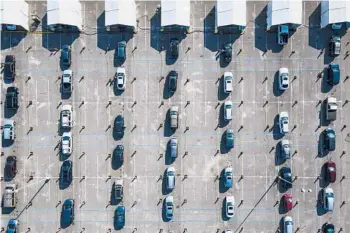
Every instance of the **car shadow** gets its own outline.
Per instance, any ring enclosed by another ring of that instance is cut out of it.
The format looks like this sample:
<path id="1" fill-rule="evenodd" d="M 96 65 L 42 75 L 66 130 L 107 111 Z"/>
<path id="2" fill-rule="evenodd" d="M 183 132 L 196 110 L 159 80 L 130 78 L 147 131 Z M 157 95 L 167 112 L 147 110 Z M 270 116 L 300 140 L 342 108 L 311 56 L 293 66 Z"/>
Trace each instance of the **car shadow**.
<path id="1" fill-rule="evenodd" d="M 171 220 L 166 217 L 166 207 L 165 209 L 166 205 L 166 200 L 164 197 L 164 200 L 162 202 L 162 218 L 163 222 L 170 222 Z"/>
<path id="2" fill-rule="evenodd" d="M 170 93 L 169 87 L 170 77 L 170 73 L 168 73 L 168 75 L 166 77 L 163 88 L 163 99 L 168 99 L 172 97 L 174 93 Z"/>
<path id="3" fill-rule="evenodd" d="M 285 46 L 281 45 L 278 44 L 277 39 L 277 26 L 273 26 L 270 31 L 266 35 L 267 50 L 269 50 L 273 53 L 279 53 L 283 50 Z M 292 31 L 290 29 L 289 34 L 289 42 L 287 43 L 290 43 L 291 39 L 290 40 Z"/>
<path id="4" fill-rule="evenodd" d="M 222 103 L 220 107 L 219 112 L 218 127 L 223 128 L 229 124 L 231 122 L 224 119 L 224 103 Z"/>
<path id="5" fill-rule="evenodd" d="M 327 163 L 324 163 L 321 167 L 320 177 L 319 180 L 319 184 L 320 188 L 324 188 L 328 186 L 331 183 L 327 180 L 326 173 L 327 175 L 326 171 Z"/>
<path id="6" fill-rule="evenodd" d="M 278 208 L 279 215 L 280 214 L 287 214 L 288 212 L 284 207 L 283 201 L 284 201 L 283 195 L 282 195 L 279 201 Z"/>
<path id="7" fill-rule="evenodd" d="M 167 172 L 166 168 L 164 172 L 163 171 L 162 182 L 162 193 L 163 195 L 167 195 L 171 193 L 171 190 L 167 189 L 166 184 Z"/>
<path id="8" fill-rule="evenodd" d="M 330 123 L 326 118 L 327 105 L 326 100 L 323 100 L 321 103 L 319 114 L 320 126 L 328 126 Z"/>
<path id="9" fill-rule="evenodd" d="M 163 45 L 166 51 L 165 58 L 166 65 L 171 65 L 175 63 L 179 58 L 181 55 L 181 42 L 186 38 L 187 34 L 182 32 L 175 32 L 167 33 L 163 32 L 162 34 L 168 35 L 167 38 L 169 38 L 167 44 Z M 177 39 L 179 42 L 179 53 L 178 57 L 172 57 L 170 53 L 170 40 L 172 39 Z"/>
<path id="10" fill-rule="evenodd" d="M 276 231 L 276 233 L 280 232 L 282 233 L 286 233 L 288 232 L 284 232 L 284 225 L 283 224 L 284 220 L 283 222 L 284 217 L 281 217 L 279 221 L 278 227 L 279 225 L 279 231 Z"/>
<path id="11" fill-rule="evenodd" d="M 224 193 L 228 191 L 230 189 L 225 186 L 225 178 L 224 180 L 225 174 L 225 168 L 221 170 L 218 182 L 219 184 L 219 193 Z"/>
<path id="12" fill-rule="evenodd" d="M 328 212 L 324 209 L 323 204 L 323 189 L 322 189 L 320 190 L 319 190 L 317 198 L 317 202 L 316 207 L 317 215 L 320 216 L 321 216 L 327 213 Z"/>
<path id="13" fill-rule="evenodd" d="M 1 35 L 1 50 L 3 50 L 11 48 L 19 45 L 20 42 L 26 37 L 27 33 L 25 32 L 16 31 L 16 32 L 7 31 L 3 31 L 0 33 Z M 25 49 L 27 49 L 26 47 Z"/>
<path id="14" fill-rule="evenodd" d="M 284 90 L 280 90 L 279 85 L 279 71 L 276 71 L 274 75 L 273 90 L 274 97 L 275 95 L 276 97 L 280 96 L 285 92 Z"/>
<path id="15" fill-rule="evenodd" d="M 322 131 L 319 136 L 318 147 L 318 157 L 322 158 L 323 157 L 327 156 L 329 152 L 324 148 L 324 136 L 323 132 L 325 131 Z"/>
<path id="16" fill-rule="evenodd" d="M 221 154 L 225 154 L 229 152 L 231 149 L 232 148 L 228 148 L 226 145 L 226 135 L 227 131 L 224 131 L 224 132 L 221 137 L 220 144 L 220 152 Z"/>
<path id="17" fill-rule="evenodd" d="M 273 134 L 273 139 L 275 140 L 279 140 L 285 135 L 280 132 L 279 119 L 279 114 L 277 114 L 274 119 L 274 125 L 272 130 Z"/>
<path id="18" fill-rule="evenodd" d="M 334 87 L 331 85 L 327 82 L 327 78 L 329 74 L 329 71 L 328 66 L 326 69 L 325 67 L 322 73 L 323 74 L 321 86 L 321 92 L 323 93 L 327 93 Z"/>
<path id="19" fill-rule="evenodd" d="M 12 146 L 14 144 L 14 140 L 10 140 L 4 139 L 3 134 L 2 137 L 2 146 L 3 148 Z"/>
<path id="20" fill-rule="evenodd" d="M 59 160 L 62 162 L 66 160 L 71 156 L 69 155 L 64 155 L 61 150 L 61 142 L 59 145 Z"/>
<path id="21" fill-rule="evenodd" d="M 165 165 L 171 165 L 175 160 L 175 159 L 171 157 L 170 148 L 170 138 L 168 142 L 167 142 L 165 154 Z"/>
<path id="22" fill-rule="evenodd" d="M 281 141 L 277 143 L 275 151 L 275 166 L 278 166 L 283 164 L 287 161 L 283 158 L 282 157 L 282 145 Z"/>
<path id="23" fill-rule="evenodd" d="M 177 130 L 172 129 L 171 126 L 170 113 L 170 109 L 168 109 L 168 111 L 166 113 L 166 118 L 164 124 L 163 131 L 164 129 L 163 135 L 164 133 L 164 137 L 168 137 L 172 136 L 175 132 Z"/>
<path id="24" fill-rule="evenodd" d="M 215 5 L 209 12 L 204 19 L 203 23 L 204 25 L 204 47 L 211 51 L 212 52 L 218 51 L 219 48 L 217 46 L 217 40 L 219 36 L 216 34 L 215 33 L 215 18 L 216 20 Z"/>
<path id="25" fill-rule="evenodd" d="M 14 116 L 18 111 L 18 109 L 10 109 L 6 108 L 6 103 L 3 104 L 4 108 L 4 118 L 10 118 Z"/>
<path id="26" fill-rule="evenodd" d="M 160 10 L 153 15 L 150 21 L 151 28 L 150 33 L 150 46 L 154 49 L 160 53 L 161 52 L 165 50 L 167 35 L 164 34 L 160 32 L 161 26 L 161 15 Z"/>
<path id="27" fill-rule="evenodd" d="M 261 12 L 257 15 L 254 21 L 255 27 L 255 34 L 254 32 L 255 38 L 254 36 L 255 43 L 254 43 L 256 48 L 262 52 L 265 52 L 267 49 L 266 44 L 267 46 L 267 33 L 265 32 L 266 26 L 266 18 L 267 6 L 265 6 Z"/>
<path id="28" fill-rule="evenodd" d="M 113 91 L 115 96 L 121 96 L 124 92 L 126 90 L 118 90 L 117 87 L 117 82 L 115 77 L 114 76 L 112 83 Z"/>
<path id="29" fill-rule="evenodd" d="M 8 215 L 12 213 L 15 209 L 16 208 L 13 208 L 3 207 L 3 203 L 4 201 L 2 197 L 2 204 L 1 213 L 5 215 Z"/>
<path id="30" fill-rule="evenodd" d="M 115 182 L 112 183 L 112 188 L 110 194 L 110 204 L 113 205 L 117 205 L 121 203 L 121 200 L 117 200 L 115 197 Z"/>
<path id="31" fill-rule="evenodd" d="M 224 90 L 224 75 L 222 75 L 219 80 L 218 91 L 218 100 L 221 101 L 226 99 L 229 95 L 229 93 L 225 93 Z"/>
<path id="32" fill-rule="evenodd" d="M 113 170 L 117 170 L 117 169 L 121 168 L 122 164 L 123 166 L 123 160 L 122 162 L 117 154 L 117 147 L 115 147 L 115 149 L 113 151 L 111 161 L 111 166 Z"/>

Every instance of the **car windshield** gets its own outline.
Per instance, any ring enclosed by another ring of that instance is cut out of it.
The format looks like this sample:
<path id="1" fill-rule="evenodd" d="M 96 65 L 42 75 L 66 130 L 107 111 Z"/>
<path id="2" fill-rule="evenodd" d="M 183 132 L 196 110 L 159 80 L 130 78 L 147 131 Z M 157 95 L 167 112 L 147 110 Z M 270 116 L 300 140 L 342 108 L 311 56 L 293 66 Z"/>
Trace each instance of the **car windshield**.
<path id="1" fill-rule="evenodd" d="M 226 105 L 227 110 L 228 109 L 231 109 L 233 107 L 230 105 Z"/>
<path id="2" fill-rule="evenodd" d="M 66 210 L 68 210 L 72 207 L 69 205 L 65 205 L 64 208 Z"/>
<path id="3" fill-rule="evenodd" d="M 326 193 L 326 196 L 329 197 L 333 198 L 334 196 L 334 194 L 332 193 Z"/>

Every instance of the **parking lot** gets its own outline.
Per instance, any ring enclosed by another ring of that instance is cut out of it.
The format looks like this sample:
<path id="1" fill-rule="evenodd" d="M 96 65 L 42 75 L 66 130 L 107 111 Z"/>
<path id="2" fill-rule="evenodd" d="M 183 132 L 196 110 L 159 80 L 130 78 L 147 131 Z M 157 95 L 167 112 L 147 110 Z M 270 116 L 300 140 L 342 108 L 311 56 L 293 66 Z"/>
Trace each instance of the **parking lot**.
<path id="1" fill-rule="evenodd" d="M 342 36 L 342 53 L 333 60 L 340 65 L 341 83 L 333 88 L 326 83 L 324 69 L 332 60 L 326 53 L 331 30 L 320 30 L 320 8 L 315 1 L 303 3 L 303 24 L 292 36 L 284 48 L 277 45 L 275 32 L 265 32 L 266 2 L 248 2 L 247 9 L 248 24 L 244 34 L 214 34 L 215 20 L 214 2 L 191 1 L 191 28 L 188 34 L 160 33 L 160 15 L 156 10 L 160 2 L 137 2 L 138 26 L 136 34 L 103 32 L 104 2 L 82 1 L 85 33 L 47 33 L 40 27 L 33 33 L 2 32 L 1 36 L 2 62 L 5 55 L 14 54 L 17 60 L 17 77 L 13 84 L 20 90 L 20 107 L 16 115 L 9 115 L 1 107 L 1 117 L 15 119 L 17 138 L 12 146 L 2 146 L 1 167 L 3 172 L 6 156 L 16 155 L 18 159 L 18 173 L 12 182 L 18 184 L 18 205 L 12 212 L 1 214 L 1 227 L 6 228 L 9 219 L 18 218 L 21 232 L 114 232 L 114 212 L 117 206 L 111 199 L 113 184 L 116 178 L 123 178 L 125 186 L 123 204 L 126 209 L 126 226 L 120 232 L 169 232 L 212 233 L 232 229 L 235 233 L 276 232 L 281 224 L 281 218 L 287 214 L 280 214 L 282 192 L 275 181 L 281 167 L 288 165 L 292 168 L 293 188 L 287 191 L 293 195 L 294 207 L 288 215 L 293 217 L 295 231 L 316 233 L 328 221 L 335 225 L 337 231 L 350 229 L 349 162 L 349 119 L 350 81 L 346 78 L 350 73 L 350 67 L 346 53 L 350 39 L 349 33 Z M 64 103 L 73 105 L 73 153 L 69 158 L 73 163 L 73 183 L 63 190 L 58 184 L 62 160 L 58 149 L 60 140 L 59 123 L 61 107 Z M 320 135 L 327 126 L 319 122 L 323 115 L 320 102 L 331 95 L 337 98 L 339 108 L 337 120 L 330 125 L 336 132 L 336 150 L 325 155 L 320 145 Z M 324 213 L 319 203 L 323 181 L 319 177 L 323 164 L 330 160 L 337 163 L 337 181 L 331 185 L 335 194 L 335 209 L 333 213 Z M 73 95 L 68 99 L 61 99 L 60 86 L 61 82 L 60 49 L 64 44 L 72 45 Z M 114 92 L 111 82 L 116 72 L 115 51 L 117 41 L 127 40 L 127 58 L 124 64 L 127 71 L 126 90 L 120 95 Z M 280 136 L 277 115 L 282 111 L 289 112 L 291 132 L 283 137 L 292 141 L 292 158 L 285 163 L 278 162 Z M 175 203 L 174 217 L 172 221 L 164 221 L 162 210 L 163 202 L 167 195 L 164 182 L 165 170 L 172 165 L 176 171 L 176 186 L 172 193 Z M 76 200 L 74 224 L 64 229 L 60 222 L 62 204 L 68 197 Z M 115 140 L 112 135 L 114 118 L 121 113 L 127 122 L 123 140 Z M 166 52 L 171 37 L 181 40 L 179 58 L 173 64 L 166 59 Z M 288 67 L 291 79 L 290 88 L 282 94 L 278 90 L 278 70 L 282 67 Z M 179 72 L 178 88 L 174 96 L 169 97 L 166 84 L 167 76 L 172 69 Z M 219 59 L 218 52 L 226 42 L 233 42 L 233 55 L 231 63 L 226 66 Z M 228 221 L 224 216 L 224 198 L 233 194 L 236 204 L 236 215 Z M 179 128 L 173 134 L 169 127 L 168 110 L 175 105 L 179 106 Z M 168 141 L 173 135 L 179 139 L 179 155 L 173 163 L 169 159 Z M 223 75 L 226 70 L 233 73 L 233 92 L 229 96 L 223 93 Z M 226 166 L 233 166 L 233 188 L 226 190 L 221 177 Z M 116 166 L 113 161 L 113 151 L 118 144 L 125 145 L 123 166 Z M 226 151 L 223 135 L 226 129 L 233 129 L 235 136 L 235 147 Z M 223 118 L 223 103 L 230 99 L 233 103 L 233 119 L 227 124 Z M 46 6 L 43 2 L 33 1 L 29 3 L 30 10 L 45 19 Z M 1 81 L 1 101 L 5 102 L 6 87 L 13 85 Z M 6 182 L 2 179 L 2 190 Z"/>

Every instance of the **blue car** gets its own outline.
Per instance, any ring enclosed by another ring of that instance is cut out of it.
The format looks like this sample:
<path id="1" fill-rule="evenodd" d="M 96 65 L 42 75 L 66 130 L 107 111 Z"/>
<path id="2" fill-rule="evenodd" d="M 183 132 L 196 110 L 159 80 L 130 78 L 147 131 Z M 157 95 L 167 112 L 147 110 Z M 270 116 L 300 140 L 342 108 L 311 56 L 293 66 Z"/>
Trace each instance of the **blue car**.
<path id="1" fill-rule="evenodd" d="M 71 46 L 67 45 L 64 45 L 62 46 L 61 57 L 63 65 L 68 66 L 72 65 L 71 64 Z"/>
<path id="2" fill-rule="evenodd" d="M 7 229 L 7 233 L 17 233 L 18 231 L 18 221 L 14 219 L 10 219 L 8 223 Z"/>
<path id="3" fill-rule="evenodd" d="M 123 206 L 118 206 L 116 210 L 115 211 L 115 217 L 114 219 L 115 223 L 115 227 L 118 229 L 122 229 L 125 225 L 125 207 Z"/>
<path id="4" fill-rule="evenodd" d="M 226 188 L 231 188 L 232 186 L 232 178 L 233 174 L 232 170 L 233 171 L 232 167 L 227 167 L 226 169 L 225 167 L 224 176 L 224 183 Z"/>
<path id="5" fill-rule="evenodd" d="M 74 200 L 72 199 L 66 199 L 62 207 L 62 222 L 66 223 L 64 224 L 69 224 L 73 222 L 74 218 Z"/>

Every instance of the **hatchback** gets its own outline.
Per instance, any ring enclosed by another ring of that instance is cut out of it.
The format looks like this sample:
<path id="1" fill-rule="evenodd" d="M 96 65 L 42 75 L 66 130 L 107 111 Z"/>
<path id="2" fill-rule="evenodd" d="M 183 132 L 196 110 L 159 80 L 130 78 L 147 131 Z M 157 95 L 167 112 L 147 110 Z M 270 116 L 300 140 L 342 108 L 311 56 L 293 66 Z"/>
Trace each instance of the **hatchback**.
<path id="1" fill-rule="evenodd" d="M 289 159 L 290 159 L 290 152 L 291 150 L 290 145 L 290 141 L 286 139 L 283 139 L 281 142 L 281 149 L 282 159 L 286 160 Z"/>
<path id="2" fill-rule="evenodd" d="M 334 35 L 330 38 L 329 43 L 329 52 L 330 56 L 338 56 L 340 54 L 341 50 L 341 40 L 339 36 Z"/>
<path id="3" fill-rule="evenodd" d="M 61 85 L 62 90 L 62 94 L 66 95 L 70 95 L 72 92 L 73 88 L 73 84 L 72 77 L 73 79 L 73 74 L 72 70 L 64 70 L 63 72 L 62 83 L 62 87 Z"/>
<path id="4" fill-rule="evenodd" d="M 124 117 L 122 115 L 118 115 L 115 119 L 114 124 L 114 130 L 113 128 L 114 132 L 118 135 L 116 136 L 123 137 L 124 135 L 124 127 L 125 129 L 124 122 Z"/>
<path id="5" fill-rule="evenodd" d="M 125 225 L 125 207 L 121 205 L 117 207 L 115 211 L 115 218 L 114 216 L 115 226 L 118 228 L 116 229 L 120 229 L 124 227 Z"/>
<path id="6" fill-rule="evenodd" d="M 72 151 L 72 133 L 70 132 L 65 132 L 62 134 L 61 141 L 61 153 L 66 156 L 71 155 Z"/>
<path id="7" fill-rule="evenodd" d="M 114 185 L 114 187 L 115 199 L 120 201 L 121 200 L 123 199 L 123 180 L 121 179 L 116 179 Z"/>

